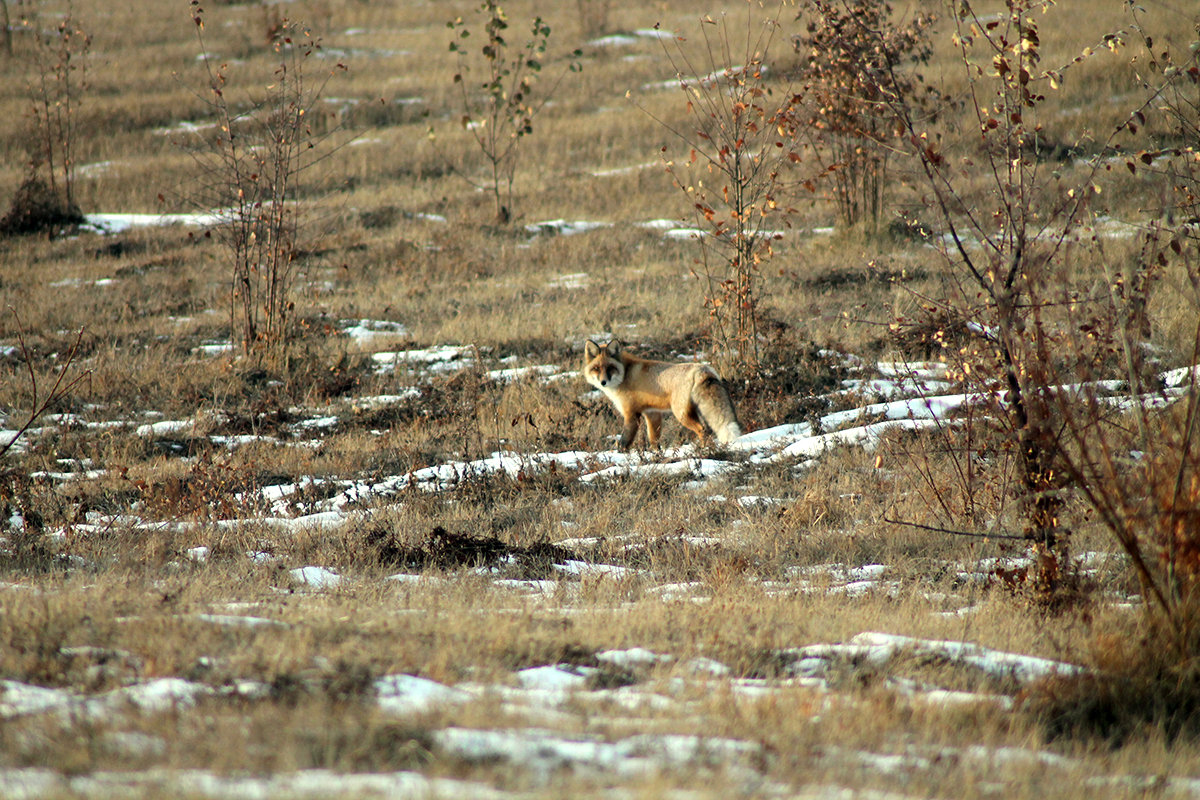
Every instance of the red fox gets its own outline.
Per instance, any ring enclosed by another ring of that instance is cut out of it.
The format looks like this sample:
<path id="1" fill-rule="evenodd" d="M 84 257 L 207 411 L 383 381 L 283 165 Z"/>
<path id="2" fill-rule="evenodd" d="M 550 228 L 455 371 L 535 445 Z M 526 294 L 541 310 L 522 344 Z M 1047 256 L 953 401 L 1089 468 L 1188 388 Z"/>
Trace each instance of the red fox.
<path id="1" fill-rule="evenodd" d="M 683 426 L 691 430 L 703 441 L 706 433 L 700 417 L 712 428 L 721 442 L 727 443 L 743 434 L 726 387 L 710 366 L 697 363 L 671 363 L 640 358 L 625 351 L 620 341 L 614 340 L 603 346 L 589 340 L 585 345 L 583 373 L 588 383 L 603 391 L 625 420 L 619 446 L 627 450 L 637 436 L 639 416 L 645 418 L 647 439 L 651 447 L 657 445 L 661 429 L 663 412 L 669 409 Z"/>

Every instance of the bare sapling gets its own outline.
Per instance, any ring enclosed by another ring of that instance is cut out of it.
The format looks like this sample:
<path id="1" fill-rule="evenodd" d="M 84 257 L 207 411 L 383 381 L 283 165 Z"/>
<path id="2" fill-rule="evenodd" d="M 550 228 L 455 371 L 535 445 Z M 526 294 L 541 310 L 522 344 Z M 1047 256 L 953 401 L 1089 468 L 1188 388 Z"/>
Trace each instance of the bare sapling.
<path id="1" fill-rule="evenodd" d="M 528 38 L 520 45 L 508 42 L 509 18 L 496 0 L 484 0 L 477 9 L 483 32 L 482 44 L 477 49 L 471 46 L 472 27 L 460 16 L 446 24 L 455 34 L 448 48 L 457 55 L 457 69 L 452 80 L 459 89 L 461 109 L 460 124 L 468 131 L 487 163 L 488 179 L 480 186 L 492 195 L 496 224 L 506 224 L 513 219 L 513 188 L 520 161 L 522 143 L 534 132 L 533 122 L 568 73 L 580 71 L 580 50 L 573 51 L 566 66 L 555 79 L 544 85 L 539 82 L 551 36 L 551 28 L 540 15 L 530 22 Z"/>
<path id="2" fill-rule="evenodd" d="M 205 137 L 193 153 L 202 183 L 191 204 L 215 212 L 220 220 L 213 230 L 230 257 L 230 333 L 240 344 L 243 355 L 279 358 L 291 336 L 295 309 L 294 290 L 298 254 L 309 211 L 299 202 L 310 169 L 330 153 L 330 132 L 315 107 L 330 79 L 345 68 L 340 62 L 330 69 L 312 67 L 321 45 L 308 29 L 290 20 L 282 20 L 270 45 L 279 60 L 260 95 L 248 93 L 240 100 L 230 96 L 235 87 L 230 65 L 211 58 L 205 45 L 203 9 L 193 0 L 193 18 L 208 86 L 202 97 L 217 121 L 214 133 Z"/>
<path id="3" fill-rule="evenodd" d="M 576 8 L 581 32 L 584 37 L 597 37 L 610 32 L 610 14 L 612 4 L 611 0 L 576 0 Z"/>
<path id="4" fill-rule="evenodd" d="M 0 0 L 0 22 L 3 26 L 3 52 L 6 57 L 11 58 L 14 56 L 11 18 L 8 6 L 7 0 Z"/>
<path id="5" fill-rule="evenodd" d="M 797 109 L 804 99 L 784 74 L 770 65 L 771 52 L 780 35 L 781 4 L 774 14 L 761 18 L 748 3 L 743 38 L 732 30 L 728 15 L 701 19 L 701 45 L 693 50 L 684 39 L 662 39 L 664 51 L 685 99 L 686 118 L 679 124 L 643 108 L 686 148 L 682 157 L 674 157 L 668 145 L 660 151 L 675 185 L 684 193 L 699 228 L 700 255 L 693 270 L 705 284 L 704 304 L 709 314 L 712 360 L 725 376 L 747 376 L 758 369 L 760 354 L 759 332 L 762 265 L 774 255 L 773 245 L 795 211 L 785 199 L 799 183 L 791 168 L 802 160 L 797 150 Z"/>

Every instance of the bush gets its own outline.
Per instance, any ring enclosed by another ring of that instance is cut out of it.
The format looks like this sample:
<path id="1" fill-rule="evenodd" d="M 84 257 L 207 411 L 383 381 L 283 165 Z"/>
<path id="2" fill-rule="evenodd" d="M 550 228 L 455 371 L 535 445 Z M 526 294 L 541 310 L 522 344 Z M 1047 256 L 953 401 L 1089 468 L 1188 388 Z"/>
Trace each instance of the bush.
<path id="1" fill-rule="evenodd" d="M 77 205 L 69 202 L 51 187 L 43 177 L 33 174 L 26 178 L 15 193 L 10 209 L 0 221 L 0 235 L 11 236 L 44 233 L 50 234 L 82 223 L 85 219 Z"/>
<path id="2" fill-rule="evenodd" d="M 1144 635 L 1129 639 L 1110 639 L 1098 654 L 1095 671 L 1071 677 L 1056 677 L 1041 684 L 1030 691 L 1029 706 L 1050 739 L 1073 738 L 1103 742 L 1115 748 L 1150 731 L 1160 732 L 1169 742 L 1182 738 L 1194 739 L 1200 735 L 1200 671 L 1195 662 L 1182 663 L 1157 643 L 1169 635 L 1152 627 Z"/>

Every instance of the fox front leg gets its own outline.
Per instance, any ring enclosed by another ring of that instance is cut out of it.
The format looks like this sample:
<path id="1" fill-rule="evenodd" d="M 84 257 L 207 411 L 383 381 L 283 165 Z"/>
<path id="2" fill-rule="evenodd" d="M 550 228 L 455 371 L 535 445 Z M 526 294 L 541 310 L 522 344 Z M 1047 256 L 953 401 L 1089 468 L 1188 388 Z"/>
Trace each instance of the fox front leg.
<path id="1" fill-rule="evenodd" d="M 650 447 L 657 447 L 662 426 L 662 414 L 650 411 L 647 411 L 642 413 L 645 421 L 647 440 Z"/>
<path id="2" fill-rule="evenodd" d="M 639 415 L 634 413 L 624 414 L 624 423 L 619 445 L 621 450 L 628 450 L 636 437 L 638 431 Z"/>

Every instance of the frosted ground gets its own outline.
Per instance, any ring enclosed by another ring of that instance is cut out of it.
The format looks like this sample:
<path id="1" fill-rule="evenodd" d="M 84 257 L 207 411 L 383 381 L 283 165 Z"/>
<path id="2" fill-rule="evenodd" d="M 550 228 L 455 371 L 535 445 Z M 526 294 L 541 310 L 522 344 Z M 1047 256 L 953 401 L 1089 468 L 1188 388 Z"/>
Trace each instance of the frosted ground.
<path id="1" fill-rule="evenodd" d="M 274 688 L 256 680 L 215 683 L 181 676 L 149 676 L 133 654 L 77 648 L 66 657 L 124 671 L 121 687 L 96 693 L 0 681 L 0 725 L 39 723 L 64 736 L 92 727 L 102 730 L 96 745 L 145 768 L 74 775 L 32 767 L 0 771 L 0 795 L 7 798 L 144 796 L 249 797 L 552 797 L 564 781 L 599 796 L 917 797 L 933 776 L 969 780 L 982 794 L 1000 796 L 1015 773 L 1027 786 L 1047 782 L 1135 796 L 1150 788 L 1164 796 L 1200 796 L 1200 778 L 1140 774 L 1135 768 L 1097 771 L 1096 762 L 1031 748 L 881 741 L 871 749 L 816 742 L 807 754 L 814 782 L 788 783 L 772 778 L 774 764 L 791 757 L 758 741 L 720 733 L 728 717 L 772 707 L 821 725 L 843 713 L 862 713 L 863 699 L 845 677 L 865 669 L 882 676 L 874 689 L 907 713 L 1010 714 L 1031 682 L 1082 670 L 1079 664 L 981 646 L 967 639 L 922 639 L 874 629 L 836 641 L 794 641 L 770 654 L 777 668 L 764 677 L 747 676 L 722 660 L 633 646 L 515 670 L 501 680 L 444 682 L 405 672 L 378 676 L 365 693 L 379 715 L 427 725 L 431 763 L 465 764 L 459 776 L 440 769 L 387 772 L 280 771 L 266 776 L 158 767 L 170 744 L 139 729 L 138 721 L 157 715 L 202 715 L 216 706 L 268 702 Z M 338 531 L 416 492 L 438 494 L 492 479 L 522 480 L 548 471 L 602 491 L 607 482 L 672 479 L 675 492 L 765 515 L 795 500 L 740 491 L 760 469 L 786 467 L 799 475 L 841 448 L 872 448 L 894 431 L 953 424 L 962 408 L 995 399 L 958 392 L 942 363 L 874 363 L 830 353 L 843 362 L 846 378 L 825 400 L 837 409 L 812 421 L 754 430 L 724 448 L 702 449 L 690 443 L 658 451 L 497 452 L 393 475 L 308 479 L 259 487 L 235 498 L 238 515 L 206 520 L 164 520 L 96 512 L 48 537 L 62 546 L 67 570 L 89 568 L 69 547 L 75 539 L 119 529 L 133 533 L 254 530 L 272 545 L 245 551 L 246 561 L 279 573 L 278 585 L 300 604 L 366 591 L 385 594 L 397 614 L 420 613 L 422 599 L 469 584 L 490 599 L 486 614 L 567 617 L 637 612 L 633 601 L 597 608 L 592 598 L 605 586 L 686 610 L 719 601 L 708 582 L 664 579 L 652 568 L 606 561 L 604 553 L 636 553 L 647 537 L 613 530 L 608 536 L 557 539 L 550 569 L 538 578 L 522 577 L 518 554 L 502 554 L 479 566 L 394 572 L 373 587 L 324 563 L 292 563 L 286 555 L 289 540 L 314 530 Z M 217 448 L 261 447 L 313 449 L 356 412 L 419 403 L 422 387 L 468 369 L 497 384 L 564 382 L 588 402 L 597 401 L 569 364 L 528 363 L 464 346 L 407 347 L 403 320 L 357 319 L 337 323 L 350 348 L 369 355 L 377 376 L 397 376 L 398 392 L 344 398 L 322 408 L 290 408 L 291 423 L 273 436 L 217 434 L 219 410 L 171 420 L 149 411 L 127 420 L 89 420 L 87 414 L 49 416 L 24 435 L 24 447 L 56 432 L 94 428 L 163 444 L 205 437 Z M 916 596 L 929 616 L 963 620 L 975 612 L 979 588 L 1029 562 L 1018 555 L 942 565 L 961 591 L 945 594 L 904 579 L 887 563 L 833 563 L 791 568 L 779 579 L 743 576 L 752 591 L 784 603 L 831 597 L 869 603 Z M 187 614 L 187 623 L 269 635 L 304 623 L 274 614 L 269 604 L 239 603 Z M 107 465 L 67 461 L 34 477 L 63 486 L 101 480 Z M 689 553 L 737 545 L 737 521 L 725 529 L 673 533 Z M 892 665 L 933 662 L 985 691 L 908 677 Z M 1084 574 L 1119 571 L 1119 557 L 1090 551 L 1076 556 Z M 177 570 L 205 569 L 211 548 L 191 545 L 176 553 Z M 229 358 L 229 343 L 214 340 L 193 350 L 196 358 Z M 1146 402 L 1171 402 L 1187 373 L 1164 374 L 1165 392 Z M 27 522 L 18 514 L 0 522 L 6 540 L 19 534 Z M 0 585 L 3 593 L 43 592 L 33 581 Z M 556 278 L 564 288 L 588 281 L 585 273 Z M 1137 599 L 1116 592 L 1105 601 L 1126 608 Z M 15 436 L 18 420 L 8 419 L 0 441 Z M 540 227 L 570 233 L 555 221 Z"/>

